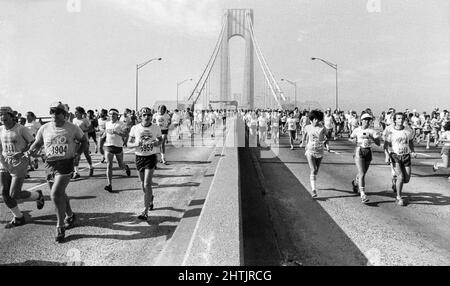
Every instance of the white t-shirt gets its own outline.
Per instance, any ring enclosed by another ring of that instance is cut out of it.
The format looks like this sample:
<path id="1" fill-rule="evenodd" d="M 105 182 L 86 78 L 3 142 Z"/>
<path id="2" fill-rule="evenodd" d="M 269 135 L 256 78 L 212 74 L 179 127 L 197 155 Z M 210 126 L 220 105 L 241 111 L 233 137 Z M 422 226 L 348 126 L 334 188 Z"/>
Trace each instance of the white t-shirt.
<path id="1" fill-rule="evenodd" d="M 105 125 L 109 120 L 108 118 L 104 119 L 100 117 L 98 120 L 98 125 L 99 131 L 104 132 L 106 129 L 106 125 Z"/>
<path id="2" fill-rule="evenodd" d="M 291 131 L 295 131 L 296 129 L 296 122 L 295 118 L 289 118 L 291 117 L 287 118 L 286 123 L 288 127 L 288 130 Z"/>
<path id="3" fill-rule="evenodd" d="M 134 137 L 136 141 L 140 144 L 135 150 L 135 154 L 141 156 L 148 156 L 154 154 L 160 153 L 160 148 L 153 146 L 154 141 L 156 141 L 158 137 L 162 136 L 161 129 L 158 125 L 152 124 L 151 126 L 145 127 L 141 124 L 137 124 L 131 128 L 129 136 Z"/>
<path id="4" fill-rule="evenodd" d="M 280 119 L 278 114 L 273 114 L 271 117 L 271 126 L 274 127 L 279 127 L 279 121 Z"/>
<path id="5" fill-rule="evenodd" d="M 325 128 L 330 129 L 334 128 L 333 127 L 333 123 L 332 116 L 330 115 L 325 115 L 324 118 L 324 124 Z"/>
<path id="6" fill-rule="evenodd" d="M 117 120 L 114 124 L 112 121 L 107 121 L 105 124 L 106 138 L 104 146 L 110 146 L 123 147 L 123 137 L 117 134 L 113 134 L 113 131 L 121 133 L 125 132 L 127 128 L 125 123 L 122 121 Z"/>
<path id="7" fill-rule="evenodd" d="M 29 130 L 31 134 L 35 137 L 38 131 L 41 126 L 41 124 L 40 123 L 36 121 L 31 121 L 33 122 L 26 122 L 24 126 Z"/>
<path id="8" fill-rule="evenodd" d="M 306 134 L 306 144 L 305 151 L 308 152 L 312 153 L 316 155 L 323 155 L 324 149 L 324 144 L 327 139 L 325 135 L 325 129 L 324 127 L 319 125 L 314 127 L 312 124 L 305 126 L 304 131 Z"/>
<path id="9" fill-rule="evenodd" d="M 161 129 L 162 130 L 166 130 L 169 128 L 170 122 L 170 116 L 166 113 L 162 115 L 158 112 L 159 113 L 154 114 L 153 119 L 153 123 L 157 124 Z"/>
<path id="10" fill-rule="evenodd" d="M 264 116 L 259 116 L 258 121 L 260 129 L 262 128 L 264 128 L 262 129 L 267 128 L 267 118 Z"/>
<path id="11" fill-rule="evenodd" d="M 171 120 L 173 124 L 179 124 L 181 120 L 181 116 L 177 113 L 174 113 L 172 116 L 172 120 Z"/>
<path id="12" fill-rule="evenodd" d="M 374 143 L 373 139 L 379 138 L 380 136 L 375 130 L 370 128 L 364 129 L 361 127 L 357 127 L 359 128 L 354 129 L 350 137 L 353 138 L 357 138 L 357 140 L 356 144 L 361 147 L 364 148 L 368 148 Z"/>
<path id="13" fill-rule="evenodd" d="M 391 146 L 391 150 L 395 153 L 399 155 L 403 155 L 408 154 L 411 152 L 409 145 L 409 141 L 413 139 L 414 135 L 414 131 L 411 129 L 406 127 L 401 130 L 396 130 L 392 124 L 389 128 L 386 128 L 383 134 L 383 138 L 384 137 L 386 141 L 391 142 L 392 148 Z"/>

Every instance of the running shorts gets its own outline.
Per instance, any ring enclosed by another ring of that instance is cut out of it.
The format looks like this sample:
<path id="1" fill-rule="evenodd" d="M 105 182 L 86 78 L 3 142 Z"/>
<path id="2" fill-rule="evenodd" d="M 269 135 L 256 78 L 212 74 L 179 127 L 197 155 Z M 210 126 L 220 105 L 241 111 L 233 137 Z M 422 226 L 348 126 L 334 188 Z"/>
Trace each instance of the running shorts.
<path id="1" fill-rule="evenodd" d="M 23 178 L 26 176 L 29 163 L 29 158 L 25 157 L 23 157 L 19 159 L 15 159 L 7 160 L 7 161 L 4 166 L 0 164 L 0 172 L 7 172 L 13 177 Z"/>
<path id="2" fill-rule="evenodd" d="M 390 153 L 390 157 L 393 167 L 396 167 L 396 164 L 399 164 L 404 166 L 407 167 L 411 166 L 411 158 L 410 154 L 399 155 L 395 153 Z"/>
<path id="3" fill-rule="evenodd" d="M 308 151 L 305 152 L 305 156 L 310 156 L 315 158 L 318 159 L 323 157 L 323 154 L 319 153 L 315 153 L 308 150 Z"/>
<path id="4" fill-rule="evenodd" d="M 296 137 L 296 130 L 289 130 L 290 134 L 291 137 L 294 138 Z"/>
<path id="5" fill-rule="evenodd" d="M 71 175 L 74 169 L 74 158 L 70 158 L 72 159 L 67 159 L 52 161 L 46 161 L 45 164 L 47 176 L 47 180 L 49 181 L 53 180 L 56 175 Z"/>
<path id="6" fill-rule="evenodd" d="M 88 139 L 92 138 L 95 142 L 96 140 L 96 135 L 97 137 L 96 132 L 89 132 L 88 135 Z"/>
<path id="7" fill-rule="evenodd" d="M 372 153 L 371 148 L 367 148 L 357 147 L 355 150 L 354 158 L 358 158 L 365 159 L 366 162 L 371 162 L 372 160 Z"/>
<path id="8" fill-rule="evenodd" d="M 114 154 L 121 154 L 123 152 L 123 148 L 122 147 L 112 146 L 104 146 L 104 150 L 109 153 Z"/>
<path id="9" fill-rule="evenodd" d="M 423 134 L 426 135 L 430 134 L 432 132 L 430 131 L 423 131 Z"/>
<path id="10" fill-rule="evenodd" d="M 265 126 L 260 126 L 259 128 L 260 132 L 266 132 L 267 131 L 267 127 Z"/>
<path id="11" fill-rule="evenodd" d="M 153 155 L 146 156 L 142 156 L 136 155 L 135 161 L 136 163 L 136 168 L 139 172 L 143 172 L 146 169 L 154 169 L 157 163 L 157 155 L 155 154 L 151 154 Z"/>
<path id="12" fill-rule="evenodd" d="M 450 156 L 450 146 L 443 146 L 442 150 L 441 151 L 441 155 L 443 155 Z"/>
<path id="13" fill-rule="evenodd" d="M 164 129 L 166 130 L 161 130 L 161 134 L 162 134 L 165 135 L 163 134 L 167 135 L 168 133 L 168 129 Z"/>

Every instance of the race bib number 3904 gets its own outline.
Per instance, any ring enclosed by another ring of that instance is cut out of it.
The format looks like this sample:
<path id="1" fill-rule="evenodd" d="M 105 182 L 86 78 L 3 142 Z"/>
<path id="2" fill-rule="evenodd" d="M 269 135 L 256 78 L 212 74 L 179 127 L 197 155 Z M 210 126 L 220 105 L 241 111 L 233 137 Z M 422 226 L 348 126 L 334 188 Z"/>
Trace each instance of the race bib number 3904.
<path id="1" fill-rule="evenodd" d="M 64 157 L 66 154 L 68 148 L 68 144 L 53 144 L 49 146 L 46 151 L 48 157 Z"/>

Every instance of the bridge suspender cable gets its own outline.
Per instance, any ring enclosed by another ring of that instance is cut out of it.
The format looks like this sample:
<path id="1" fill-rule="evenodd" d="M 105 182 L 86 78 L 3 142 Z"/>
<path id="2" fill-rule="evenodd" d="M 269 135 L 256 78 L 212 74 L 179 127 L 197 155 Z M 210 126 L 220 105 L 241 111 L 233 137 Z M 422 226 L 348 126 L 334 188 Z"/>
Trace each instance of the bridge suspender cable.
<path id="1" fill-rule="evenodd" d="M 197 83 L 188 99 L 189 102 L 193 97 L 196 92 L 198 94 L 192 102 L 192 106 L 191 108 L 193 111 L 194 107 L 194 106 L 201 94 L 205 86 L 205 84 L 208 79 L 215 62 L 222 43 L 224 30 L 225 28 L 226 18 L 224 17 L 223 19 L 222 28 L 217 42 L 213 52 L 209 60 L 207 65 L 204 70 L 198 82 Z M 197 88 L 201 85 L 200 89 Z M 205 78 L 205 74 L 207 74 L 206 76 Z"/>
<path id="2" fill-rule="evenodd" d="M 270 88 L 275 100 L 280 108 L 282 108 L 282 107 L 278 99 L 277 92 L 283 100 L 285 100 L 284 96 L 282 93 L 280 88 L 277 83 L 264 58 L 254 35 L 253 27 L 250 18 L 247 18 L 247 23 L 249 27 L 250 35 L 255 47 L 256 54 L 262 70 Z M 275 89 L 274 91 L 274 87 L 275 85 Z"/>

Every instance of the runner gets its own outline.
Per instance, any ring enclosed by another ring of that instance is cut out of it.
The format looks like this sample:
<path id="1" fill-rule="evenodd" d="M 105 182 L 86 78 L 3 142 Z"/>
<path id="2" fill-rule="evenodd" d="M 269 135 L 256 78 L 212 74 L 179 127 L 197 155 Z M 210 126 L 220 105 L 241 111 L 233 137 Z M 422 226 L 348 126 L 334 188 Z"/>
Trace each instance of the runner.
<path id="1" fill-rule="evenodd" d="M 135 147 L 136 162 L 136 166 L 144 195 L 144 211 L 137 217 L 142 220 L 148 220 L 148 211 L 153 210 L 154 206 L 153 200 L 154 198 L 151 185 L 152 185 L 152 180 L 154 169 L 157 163 L 157 155 L 160 151 L 160 148 L 157 148 L 163 141 L 161 130 L 159 126 L 155 124 L 152 124 L 152 114 L 150 108 L 145 107 L 140 110 L 142 122 L 132 127 L 129 136 L 128 146 L 131 148 Z"/>
<path id="2" fill-rule="evenodd" d="M 98 131 L 98 120 L 96 116 L 94 115 L 94 111 L 92 110 L 88 110 L 87 113 L 87 118 L 90 122 L 90 124 L 88 132 L 88 141 L 91 137 L 92 138 L 95 144 L 95 153 L 98 153 L 98 145 L 96 132 Z"/>
<path id="3" fill-rule="evenodd" d="M 349 140 L 357 144 L 354 156 L 355 162 L 358 172 L 356 179 L 352 181 L 353 191 L 360 193 L 362 203 L 370 202 L 366 195 L 365 190 L 365 176 L 369 168 L 372 158 L 371 144 L 374 142 L 376 145 L 380 146 L 380 137 L 376 131 L 372 128 L 370 128 L 370 122 L 373 118 L 367 112 L 361 116 L 361 126 L 355 129 L 350 136 Z"/>
<path id="4" fill-rule="evenodd" d="M 319 168 L 323 157 L 324 148 L 325 146 L 328 152 L 329 148 L 327 140 L 325 127 L 320 123 L 323 122 L 324 115 L 322 111 L 318 110 L 312 110 L 309 115 L 309 117 L 311 124 L 306 126 L 304 130 L 302 141 L 306 144 L 305 151 L 305 155 L 307 159 L 310 169 L 310 181 L 312 193 L 312 197 L 315 198 L 317 197 L 317 185 L 316 185 Z"/>
<path id="5" fill-rule="evenodd" d="M 384 142 L 385 140 L 384 146 L 385 152 L 389 158 L 388 160 L 395 172 L 395 175 L 392 180 L 393 184 L 393 189 L 396 194 L 396 203 L 400 206 L 406 206 L 407 202 L 402 197 L 403 184 L 409 183 L 411 175 L 411 155 L 415 156 L 413 141 L 414 137 L 413 130 L 404 126 L 404 123 L 406 115 L 400 112 L 396 112 L 393 118 L 394 120 L 393 125 L 386 128 L 383 134 Z"/>
<path id="6" fill-rule="evenodd" d="M 92 164 L 92 159 L 90 155 L 89 146 L 88 135 L 90 128 L 91 122 L 85 117 L 86 113 L 83 107 L 77 106 L 75 109 L 75 118 L 73 119 L 73 123 L 80 128 L 83 132 L 86 139 L 87 144 L 83 145 L 84 150 L 81 150 L 85 157 L 89 165 L 89 177 L 93 176 L 94 170 Z M 79 171 L 79 163 L 82 156 L 76 156 L 74 160 L 74 171 L 72 179 L 76 179 L 80 178 Z"/>
<path id="7" fill-rule="evenodd" d="M 101 109 L 100 116 L 98 119 L 99 142 L 99 149 L 102 156 L 101 164 L 105 162 L 105 158 L 104 145 L 106 138 L 104 135 L 106 128 L 106 122 L 109 121 L 108 115 L 108 111 L 105 109 Z"/>
<path id="8" fill-rule="evenodd" d="M 107 165 L 106 173 L 107 177 L 107 184 L 104 188 L 107 192 L 112 192 L 112 184 L 113 162 L 115 156 L 118 163 L 120 169 L 123 169 L 128 177 L 132 174 L 127 164 L 124 164 L 123 159 L 124 156 L 123 151 L 123 144 L 124 146 L 123 138 L 129 135 L 128 134 L 125 124 L 121 121 L 119 121 L 119 113 L 117 109 L 111 108 L 109 111 L 109 115 L 112 120 L 105 122 L 105 132 L 102 136 L 106 138 L 105 141 L 104 148 Z"/>
<path id="9" fill-rule="evenodd" d="M 286 123 L 289 134 L 291 148 L 289 149 L 294 150 L 294 142 L 296 134 L 296 122 L 294 117 L 294 113 L 295 112 L 291 111 L 289 113 L 289 118 L 286 119 Z"/>
<path id="10" fill-rule="evenodd" d="M 27 128 L 17 123 L 14 119 L 13 110 L 8 106 L 2 106 L 0 109 L 0 120 L 2 124 L 0 128 L 0 185 L 3 201 L 13 214 L 13 219 L 5 225 L 5 228 L 11 228 L 25 224 L 25 217 L 18 207 L 17 200 L 23 200 L 25 201 L 36 200 L 38 210 L 42 209 L 45 203 L 42 191 L 38 190 L 33 192 L 22 190 L 23 184 L 27 171 L 29 160 L 26 152 L 34 141 L 34 137 L 30 133 Z"/>
<path id="11" fill-rule="evenodd" d="M 327 138 L 332 138 L 332 135 L 335 124 L 334 125 L 333 117 L 331 113 L 331 108 L 329 108 L 325 111 L 324 120 L 324 126 L 326 129 L 326 134 L 325 134 Z"/>
<path id="12" fill-rule="evenodd" d="M 34 113 L 30 111 L 26 113 L 26 119 L 27 121 L 24 126 L 30 131 L 31 135 L 35 138 L 36 135 L 41 125 L 40 123 L 36 121 L 36 117 Z M 34 159 L 30 158 L 30 169 L 33 170 L 38 169 L 38 159 L 36 156 Z"/>
<path id="13" fill-rule="evenodd" d="M 280 117 L 281 111 L 275 111 L 275 109 L 272 113 L 270 120 L 271 128 L 271 137 L 273 141 L 274 144 L 277 144 L 279 141 L 279 135 Z"/>
<path id="14" fill-rule="evenodd" d="M 259 142 L 260 146 L 265 147 L 265 143 L 267 135 L 267 119 L 265 111 L 262 111 L 261 115 L 258 117 L 259 133 Z"/>
<path id="15" fill-rule="evenodd" d="M 181 139 L 180 129 L 181 123 L 181 117 L 178 109 L 175 109 L 173 114 L 172 117 L 171 121 L 176 131 L 176 136 L 179 138 L 177 139 Z M 141 116 L 142 118 L 142 113 Z"/>
<path id="16" fill-rule="evenodd" d="M 81 155 L 81 153 L 87 144 L 87 139 L 83 132 L 78 126 L 66 121 L 67 111 L 66 107 L 60 102 L 55 102 L 50 107 L 50 113 L 52 120 L 41 127 L 37 134 L 35 143 L 30 148 L 29 152 L 31 155 L 38 151 L 44 145 L 46 157 L 47 179 L 49 187 L 51 191 L 51 196 L 56 208 L 57 223 L 56 230 L 57 234 L 55 240 L 59 243 L 63 242 L 65 237 L 65 230 L 74 227 L 76 218 L 70 206 L 69 198 L 66 193 L 66 189 L 72 176 L 74 165 L 74 158 Z"/>
<path id="17" fill-rule="evenodd" d="M 158 112 L 154 115 L 153 116 L 153 123 L 154 123 L 160 127 L 163 139 L 164 139 L 161 145 L 161 163 L 166 164 L 168 163 L 165 159 L 165 152 L 166 148 L 165 146 L 167 138 L 168 132 L 169 127 L 171 123 L 171 119 L 169 115 L 167 113 L 167 109 L 165 105 L 161 105 L 159 108 Z"/>
<path id="18" fill-rule="evenodd" d="M 442 163 L 435 162 L 433 166 L 433 171 L 435 172 L 440 168 L 449 168 L 450 145 L 450 121 L 447 121 L 443 127 L 444 131 L 440 138 L 440 142 L 444 144 L 441 151 Z M 450 180 L 450 176 L 448 179 Z"/>

